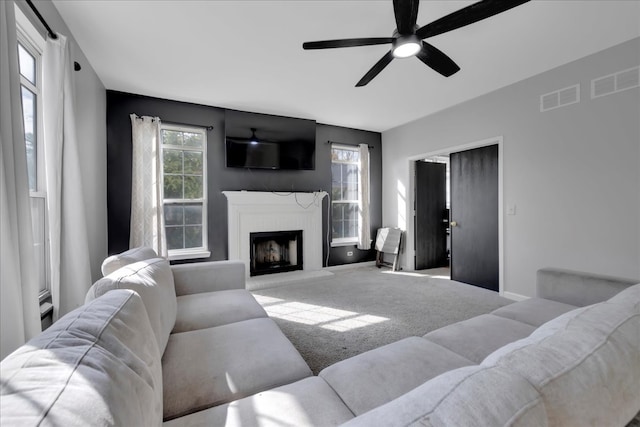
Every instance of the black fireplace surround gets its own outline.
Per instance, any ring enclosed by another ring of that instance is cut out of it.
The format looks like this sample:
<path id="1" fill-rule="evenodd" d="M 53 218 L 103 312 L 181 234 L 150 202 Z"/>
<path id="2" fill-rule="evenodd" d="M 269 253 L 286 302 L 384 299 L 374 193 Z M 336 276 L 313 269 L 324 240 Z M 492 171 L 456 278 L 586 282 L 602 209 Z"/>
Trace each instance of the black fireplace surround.
<path id="1" fill-rule="evenodd" d="M 250 245 L 251 249 L 250 262 L 250 276 L 287 272 L 303 269 L 303 259 L 302 230 L 295 230 L 293 231 L 261 232 L 250 233 Z"/>

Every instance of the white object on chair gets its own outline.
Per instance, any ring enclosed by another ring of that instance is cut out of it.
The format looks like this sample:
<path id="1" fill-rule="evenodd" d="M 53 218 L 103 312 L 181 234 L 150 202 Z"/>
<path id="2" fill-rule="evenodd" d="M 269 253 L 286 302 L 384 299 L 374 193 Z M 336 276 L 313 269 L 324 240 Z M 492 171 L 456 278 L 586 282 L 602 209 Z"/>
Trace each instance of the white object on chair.
<path id="1" fill-rule="evenodd" d="M 387 227 L 378 229 L 375 247 L 377 253 L 376 260 L 376 264 L 379 268 L 383 265 L 391 265 L 394 271 L 398 271 L 398 261 L 402 237 L 402 230 L 398 228 L 391 228 Z M 393 263 L 388 263 L 384 262 L 384 253 L 394 254 L 394 259 Z"/>

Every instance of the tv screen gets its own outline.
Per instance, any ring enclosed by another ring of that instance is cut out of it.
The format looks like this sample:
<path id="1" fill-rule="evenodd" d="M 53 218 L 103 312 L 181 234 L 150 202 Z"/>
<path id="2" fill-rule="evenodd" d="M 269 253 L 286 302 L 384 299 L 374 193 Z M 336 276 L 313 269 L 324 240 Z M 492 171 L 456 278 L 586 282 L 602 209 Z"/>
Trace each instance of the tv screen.
<path id="1" fill-rule="evenodd" d="M 315 140 L 316 122 L 312 120 L 300 119 L 230 110 L 225 111 L 226 166 L 236 168 L 299 170 L 315 170 Z"/>

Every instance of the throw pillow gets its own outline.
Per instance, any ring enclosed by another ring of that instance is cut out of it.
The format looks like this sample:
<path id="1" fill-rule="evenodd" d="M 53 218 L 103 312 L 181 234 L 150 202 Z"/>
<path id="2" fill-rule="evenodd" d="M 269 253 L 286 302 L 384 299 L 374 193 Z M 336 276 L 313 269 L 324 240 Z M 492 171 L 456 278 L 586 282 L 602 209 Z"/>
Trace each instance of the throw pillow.
<path id="1" fill-rule="evenodd" d="M 103 276 L 107 276 L 120 268 L 132 263 L 158 257 L 157 253 L 152 248 L 146 247 L 136 247 L 138 248 L 133 248 L 119 254 L 113 255 L 105 259 L 102 264 L 101 269 Z"/>
<path id="2" fill-rule="evenodd" d="M 90 301 L 114 289 L 130 289 L 135 291 L 141 296 L 154 332 L 161 355 L 164 352 L 169 336 L 175 324 L 177 313 L 177 305 L 173 274 L 168 261 L 162 258 L 154 258 L 147 260 L 133 263 L 119 269 L 94 283 L 87 293 L 86 301 Z"/>

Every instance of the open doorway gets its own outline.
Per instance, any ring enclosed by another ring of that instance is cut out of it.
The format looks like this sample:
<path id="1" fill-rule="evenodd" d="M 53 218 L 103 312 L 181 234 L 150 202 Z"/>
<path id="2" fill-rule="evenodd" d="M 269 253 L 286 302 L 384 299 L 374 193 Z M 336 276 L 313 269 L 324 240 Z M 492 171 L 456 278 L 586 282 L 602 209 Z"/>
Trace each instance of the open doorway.
<path id="1" fill-rule="evenodd" d="M 432 153 L 427 153 L 419 158 L 409 159 L 412 172 L 411 191 L 414 219 L 407 224 L 414 230 L 408 230 L 413 236 L 413 254 L 407 249 L 407 256 L 413 255 L 414 268 L 418 270 L 432 269 L 440 274 L 448 269 L 451 279 L 496 291 L 502 291 L 503 264 L 502 239 L 502 138 L 496 138 Z"/>
<path id="2" fill-rule="evenodd" d="M 415 232 L 415 270 L 421 270 L 446 268 L 448 273 L 450 249 L 449 211 L 450 205 L 450 185 L 449 154 L 428 157 L 415 162 L 415 181 L 416 185 L 414 226 Z"/>

